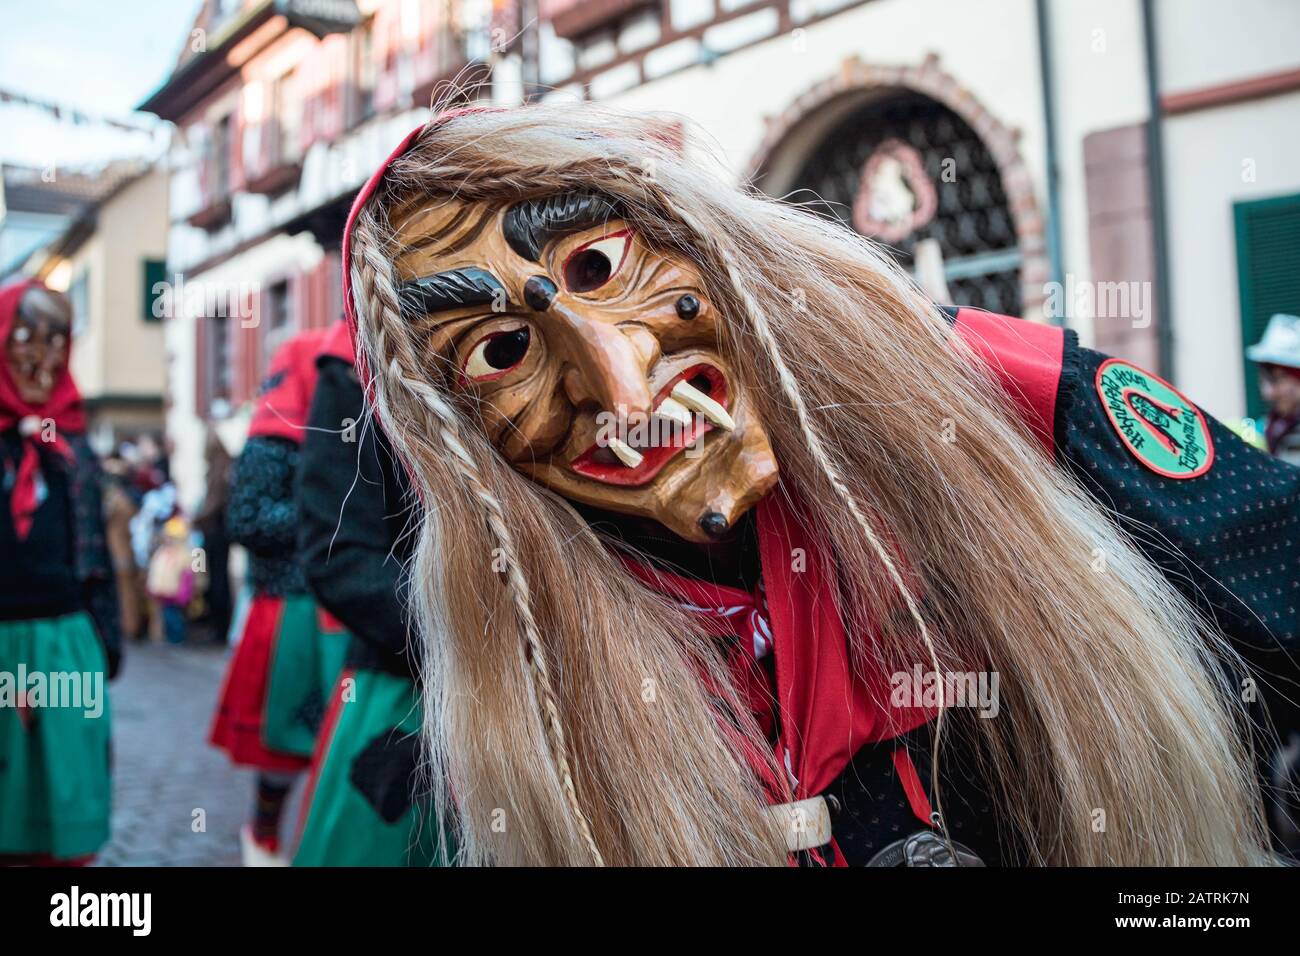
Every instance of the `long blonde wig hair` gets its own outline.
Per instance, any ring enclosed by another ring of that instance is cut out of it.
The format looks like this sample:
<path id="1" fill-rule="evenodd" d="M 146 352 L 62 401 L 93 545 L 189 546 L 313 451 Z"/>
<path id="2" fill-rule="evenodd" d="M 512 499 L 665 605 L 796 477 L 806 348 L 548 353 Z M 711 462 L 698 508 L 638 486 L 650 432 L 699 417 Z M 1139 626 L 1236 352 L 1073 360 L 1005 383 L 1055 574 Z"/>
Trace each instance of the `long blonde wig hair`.
<path id="1" fill-rule="evenodd" d="M 472 864 L 780 864 L 786 853 L 734 733 L 720 726 L 716 697 L 743 711 L 714 650 L 681 611 L 640 585 L 568 503 L 511 468 L 494 449 L 401 308 L 392 261 L 398 253 L 388 211 L 417 195 L 505 204 L 574 189 L 595 190 L 617 201 L 631 225 L 653 245 L 698 263 L 709 297 L 727 321 L 721 351 L 767 425 L 786 488 L 813 509 L 839 566 L 846 632 L 858 636 L 858 666 L 997 671 L 1003 710 L 996 719 L 969 721 L 999 804 L 1034 864 L 1246 864 L 1265 860 L 1265 840 L 1241 705 L 1225 673 L 1226 643 L 1071 478 L 1053 465 L 983 367 L 903 273 L 868 241 L 799 209 L 723 184 L 715 171 L 647 132 L 646 119 L 586 104 L 478 112 L 440 122 L 393 165 L 354 223 L 350 265 L 360 351 L 384 428 L 413 478 L 422 514 L 411 589 L 423 645 L 424 736 L 432 788 L 462 862 Z M 937 735 L 934 755 L 941 807 L 942 775 Z"/>

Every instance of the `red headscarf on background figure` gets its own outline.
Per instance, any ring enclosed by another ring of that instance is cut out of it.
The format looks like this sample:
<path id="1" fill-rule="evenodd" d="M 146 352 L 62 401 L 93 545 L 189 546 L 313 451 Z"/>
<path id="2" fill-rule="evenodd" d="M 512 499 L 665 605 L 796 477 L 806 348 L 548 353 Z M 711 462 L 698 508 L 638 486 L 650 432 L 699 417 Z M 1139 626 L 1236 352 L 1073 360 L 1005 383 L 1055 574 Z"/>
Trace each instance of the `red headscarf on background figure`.
<path id="1" fill-rule="evenodd" d="M 259 388 L 258 400 L 249 428 L 249 437 L 279 437 L 301 444 L 305 436 L 310 405 L 317 378 L 316 358 L 333 330 L 327 328 L 309 330 L 298 333 L 283 343 L 275 352 L 266 377 Z"/>
<path id="2" fill-rule="evenodd" d="M 12 375 L 6 354 L 0 362 L 0 433 L 17 426 L 22 438 L 22 455 L 14 482 L 10 502 L 13 523 L 18 540 L 25 540 L 30 532 L 35 512 L 42 501 L 41 446 L 51 448 L 70 462 L 75 455 L 66 440 L 69 435 L 82 433 L 86 427 L 82 398 L 69 370 L 71 345 L 69 340 L 68 362 L 58 376 L 46 401 L 39 406 L 29 404 L 22 399 Z M 0 288 L 0 348 L 6 348 L 23 296 L 32 289 L 47 289 L 40 280 L 28 279 Z"/>
<path id="3" fill-rule="evenodd" d="M 336 358 L 351 364 L 355 364 L 356 358 L 351 331 L 346 321 L 337 321 L 329 330 L 320 352 L 320 356 L 328 356 Z"/>

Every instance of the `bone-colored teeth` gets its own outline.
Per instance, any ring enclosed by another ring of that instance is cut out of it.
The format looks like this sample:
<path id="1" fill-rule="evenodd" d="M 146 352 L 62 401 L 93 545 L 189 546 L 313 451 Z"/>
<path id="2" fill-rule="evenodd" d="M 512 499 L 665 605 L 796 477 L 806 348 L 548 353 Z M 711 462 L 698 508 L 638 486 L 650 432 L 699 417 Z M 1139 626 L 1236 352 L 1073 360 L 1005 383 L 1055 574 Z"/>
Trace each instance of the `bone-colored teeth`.
<path id="1" fill-rule="evenodd" d="M 673 388 L 671 394 L 681 404 L 702 414 L 712 423 L 727 430 L 732 430 L 735 426 L 734 421 L 725 409 L 716 401 L 703 392 L 684 381 L 680 381 Z"/>
<path id="2" fill-rule="evenodd" d="M 669 397 L 664 399 L 654 411 L 655 415 L 675 422 L 685 427 L 689 427 L 693 421 L 693 417 L 689 409 L 677 401 Z"/>
<path id="3" fill-rule="evenodd" d="M 630 468 L 635 468 L 642 463 L 643 457 L 639 452 L 619 439 L 611 436 L 607 440 L 607 446 L 624 465 Z"/>

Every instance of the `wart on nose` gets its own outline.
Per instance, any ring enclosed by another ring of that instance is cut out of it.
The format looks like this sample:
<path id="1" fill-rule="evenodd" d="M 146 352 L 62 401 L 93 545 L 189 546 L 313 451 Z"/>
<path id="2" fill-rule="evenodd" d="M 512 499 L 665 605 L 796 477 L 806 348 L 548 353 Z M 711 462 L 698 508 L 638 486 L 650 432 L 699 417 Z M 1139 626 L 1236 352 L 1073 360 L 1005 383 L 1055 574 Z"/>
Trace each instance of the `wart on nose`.
<path id="1" fill-rule="evenodd" d="M 558 290 L 554 282 L 545 276 L 536 275 L 529 278 L 525 283 L 523 291 L 525 303 L 535 311 L 541 312 L 549 309 Z"/>

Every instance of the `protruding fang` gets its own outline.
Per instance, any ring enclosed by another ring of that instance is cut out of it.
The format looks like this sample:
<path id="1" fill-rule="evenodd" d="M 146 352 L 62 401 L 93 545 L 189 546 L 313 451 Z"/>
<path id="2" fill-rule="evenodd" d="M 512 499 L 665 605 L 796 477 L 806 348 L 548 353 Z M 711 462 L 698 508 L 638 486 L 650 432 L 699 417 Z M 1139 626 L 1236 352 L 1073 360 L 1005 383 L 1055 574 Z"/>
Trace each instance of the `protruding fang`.
<path id="1" fill-rule="evenodd" d="M 680 381 L 673 388 L 671 394 L 681 404 L 702 414 L 712 423 L 727 430 L 733 430 L 736 424 L 723 406 L 706 394 L 685 381 Z"/>
<path id="2" fill-rule="evenodd" d="M 654 411 L 656 415 L 675 422 L 684 427 L 689 427 L 693 422 L 693 417 L 689 409 L 674 399 L 669 397 L 664 399 Z"/>
<path id="3" fill-rule="evenodd" d="M 623 464 L 630 468 L 636 468 L 642 463 L 643 457 L 640 453 L 619 439 L 611 436 L 607 440 L 606 445 Z"/>

